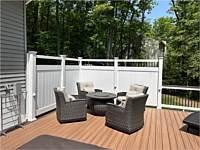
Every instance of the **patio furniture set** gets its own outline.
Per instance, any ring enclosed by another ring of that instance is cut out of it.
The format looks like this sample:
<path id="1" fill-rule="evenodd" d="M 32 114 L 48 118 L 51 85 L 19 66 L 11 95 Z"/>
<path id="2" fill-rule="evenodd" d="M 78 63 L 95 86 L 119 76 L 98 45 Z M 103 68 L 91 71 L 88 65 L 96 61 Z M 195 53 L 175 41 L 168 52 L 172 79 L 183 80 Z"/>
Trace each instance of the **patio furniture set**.
<path id="1" fill-rule="evenodd" d="M 92 82 L 77 82 L 78 95 L 70 95 L 66 92 L 65 88 L 54 88 L 55 95 L 56 99 L 56 108 L 57 120 L 61 123 L 67 122 L 82 121 L 87 120 L 87 112 L 91 113 L 94 115 L 105 115 L 105 125 L 112 128 L 120 131 L 126 133 L 130 134 L 144 127 L 144 118 L 145 106 L 148 96 L 147 92 L 149 87 L 143 85 L 131 84 L 130 89 L 126 92 L 120 92 L 116 94 L 112 93 L 104 92 L 100 89 L 94 89 L 94 86 Z M 199 119 L 199 112 L 191 114 L 182 121 L 187 124 L 188 128 L 200 128 Z"/>
<path id="2" fill-rule="evenodd" d="M 117 94 L 105 92 L 99 89 L 94 89 L 94 86 L 92 82 L 77 82 L 78 95 L 70 95 L 66 92 L 65 88 L 54 88 L 55 95 L 56 99 L 56 108 L 57 120 L 61 123 L 67 122 L 82 121 L 87 119 L 87 111 L 95 115 L 105 115 L 105 119 L 106 121 L 105 125 L 114 129 L 130 134 L 142 128 L 144 124 L 144 114 L 146 101 L 148 97 L 147 91 L 148 87 L 140 85 L 131 85 L 129 92 L 123 92 L 124 95 Z"/>

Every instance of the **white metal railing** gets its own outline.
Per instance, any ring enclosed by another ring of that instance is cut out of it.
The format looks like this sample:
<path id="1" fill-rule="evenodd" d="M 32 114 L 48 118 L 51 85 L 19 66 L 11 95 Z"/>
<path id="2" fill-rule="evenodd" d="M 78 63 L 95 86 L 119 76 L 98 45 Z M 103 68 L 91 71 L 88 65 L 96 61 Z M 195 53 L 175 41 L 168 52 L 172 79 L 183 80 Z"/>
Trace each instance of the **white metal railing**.
<path id="1" fill-rule="evenodd" d="M 162 86 L 162 102 L 161 107 L 166 108 L 171 108 L 176 109 L 187 110 L 200 111 L 200 104 L 199 95 L 200 89 L 199 87 L 183 86 L 178 86 L 170 85 L 172 86 L 167 85 L 169 86 Z M 192 98 L 192 91 L 194 96 L 194 92 L 197 94 L 196 98 Z"/>
<path id="2" fill-rule="evenodd" d="M 158 62 L 158 59 L 130 59 L 132 60 L 125 59 L 121 59 L 117 61 L 120 62 Z"/>
<path id="3" fill-rule="evenodd" d="M 196 91 L 200 91 L 200 87 L 188 86 L 178 86 L 174 85 L 168 86 L 170 85 L 165 85 L 161 87 L 164 89 L 170 89 L 183 90 L 187 90 Z"/>

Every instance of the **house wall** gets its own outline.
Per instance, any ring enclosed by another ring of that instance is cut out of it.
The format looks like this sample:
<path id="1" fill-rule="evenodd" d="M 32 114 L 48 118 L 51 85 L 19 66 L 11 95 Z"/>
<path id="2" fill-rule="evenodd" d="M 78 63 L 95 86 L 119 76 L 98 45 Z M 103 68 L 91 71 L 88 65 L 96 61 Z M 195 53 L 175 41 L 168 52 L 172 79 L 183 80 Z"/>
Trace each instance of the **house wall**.
<path id="1" fill-rule="evenodd" d="M 13 85 L 17 83 L 22 83 L 22 90 L 25 90 L 25 80 L 26 74 L 25 76 L 26 48 L 26 28 L 25 30 L 26 23 L 25 18 L 26 20 L 25 14 L 26 16 L 25 2 L 21 0 L 22 1 L 0 1 L 1 5 L 0 6 L 0 48 L 1 52 L 0 59 L 0 95 L 5 94 L 5 84 Z M 6 98 L 1 98 L 1 102 L 3 103 L 1 107 L 3 108 L 1 115 L 3 114 L 3 118 L 5 118 L 3 124 L 6 123 L 2 128 L 7 128 L 17 124 L 17 117 L 19 107 L 21 107 L 22 111 L 21 113 L 25 114 L 25 98 L 23 94 L 22 106 L 17 106 L 18 103 L 13 96 Z M 2 116 L 1 119 L 2 122 Z"/>
<path id="2" fill-rule="evenodd" d="M 149 38 L 145 38 L 144 43 L 144 45 L 142 53 L 143 58 L 150 59 L 156 59 L 160 57 L 164 57 L 166 53 L 166 42 L 164 41 L 159 41 L 155 39 Z"/>

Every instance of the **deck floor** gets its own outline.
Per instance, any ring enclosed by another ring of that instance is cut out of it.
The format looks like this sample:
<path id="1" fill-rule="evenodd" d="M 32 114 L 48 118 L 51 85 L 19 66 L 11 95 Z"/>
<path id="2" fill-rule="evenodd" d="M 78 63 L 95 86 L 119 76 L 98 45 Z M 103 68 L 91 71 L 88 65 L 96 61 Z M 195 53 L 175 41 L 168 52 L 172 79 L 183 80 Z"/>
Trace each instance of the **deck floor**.
<path id="1" fill-rule="evenodd" d="M 20 146 L 34 138 L 40 135 L 46 135 L 44 134 L 52 135 L 86 143 L 88 143 L 111 149 L 200 149 L 200 139 L 198 131 L 191 129 L 189 133 L 186 130 L 186 126 L 181 122 L 190 112 L 185 112 L 170 110 L 161 110 L 153 108 L 146 108 L 145 115 L 145 123 L 144 128 L 130 135 L 123 133 L 117 131 L 112 129 L 105 126 L 105 117 L 95 116 L 88 114 L 87 121 L 71 123 L 59 124 L 56 118 L 55 112 L 52 112 L 44 116 L 39 118 L 35 121 L 29 124 L 25 125 L 24 129 L 20 128 L 10 132 L 5 136 L 0 136 L 1 144 L 1 149 L 15 149 Z"/>

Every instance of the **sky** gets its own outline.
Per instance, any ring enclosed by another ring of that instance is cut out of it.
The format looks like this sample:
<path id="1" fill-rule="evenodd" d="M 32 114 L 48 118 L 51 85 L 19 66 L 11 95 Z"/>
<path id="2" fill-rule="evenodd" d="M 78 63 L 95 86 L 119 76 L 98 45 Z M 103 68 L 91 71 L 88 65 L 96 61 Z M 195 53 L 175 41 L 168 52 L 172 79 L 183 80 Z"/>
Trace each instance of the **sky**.
<path id="1" fill-rule="evenodd" d="M 167 12 L 171 6 L 170 4 L 171 0 L 155 0 L 157 1 L 155 2 L 159 4 L 155 5 L 151 12 L 151 14 L 146 14 L 146 19 L 148 19 L 151 23 L 151 24 L 155 21 L 153 20 L 163 16 L 167 17 L 168 16 L 174 16 L 171 14 L 167 13 Z"/>

